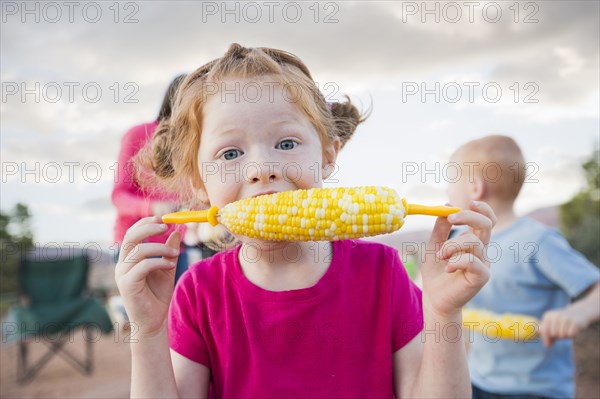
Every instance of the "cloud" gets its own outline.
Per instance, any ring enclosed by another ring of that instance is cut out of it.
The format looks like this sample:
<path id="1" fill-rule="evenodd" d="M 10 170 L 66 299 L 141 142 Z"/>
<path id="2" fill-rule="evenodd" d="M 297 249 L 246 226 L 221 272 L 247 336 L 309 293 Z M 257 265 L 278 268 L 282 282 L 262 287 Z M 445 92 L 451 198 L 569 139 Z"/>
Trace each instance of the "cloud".
<path id="1" fill-rule="evenodd" d="M 114 206 L 111 201 L 109 197 L 99 197 L 85 201 L 82 205 L 82 209 L 86 211 L 91 211 L 95 213 L 114 212 Z"/>
<path id="2" fill-rule="evenodd" d="M 283 6 L 273 8 L 273 23 L 269 22 L 267 6 L 262 7 L 262 17 L 256 24 L 250 21 L 250 11 L 241 12 L 246 6 L 241 2 L 225 4 L 214 2 L 220 9 L 214 14 L 208 14 L 206 4 L 183 2 L 156 2 L 139 2 L 138 22 L 130 24 L 115 23 L 108 17 L 95 24 L 86 23 L 79 18 L 74 24 L 18 24 L 12 19 L 7 22 L 3 42 L 9 44 L 4 51 L 18 56 L 5 66 L 30 65 L 23 73 L 28 76 L 35 75 L 32 71 L 62 71 L 64 75 L 78 75 L 77 71 L 93 70 L 97 73 L 107 75 L 161 77 L 166 70 L 181 70 L 222 55 L 229 44 L 236 41 L 249 46 L 268 45 L 287 49 L 299 55 L 313 69 L 353 75 L 368 79 L 369 72 L 397 76 L 410 70 L 427 71 L 483 59 L 501 62 L 530 51 L 532 46 L 567 43 L 575 45 L 592 59 L 597 51 L 589 39 L 598 28 L 598 3 L 582 1 L 538 3 L 537 24 L 514 23 L 514 16 L 508 5 L 502 5 L 502 18 L 496 23 L 487 22 L 481 15 L 486 3 L 480 1 L 473 23 L 468 22 L 467 7 L 461 8 L 465 15 L 458 23 L 451 23 L 442 17 L 439 24 L 432 15 L 424 15 L 424 10 L 402 22 L 401 13 L 407 2 L 336 2 L 336 7 L 326 10 L 320 3 L 318 17 L 314 5 L 301 3 L 302 15 L 298 22 L 292 24 L 289 7 L 285 13 Z M 43 48 L 56 54 L 43 63 L 35 62 L 41 58 Z M 238 8 L 238 14 L 228 13 L 221 7 Z M 324 23 L 326 15 L 333 15 L 334 23 Z M 72 66 L 68 71 L 63 69 L 65 57 Z M 29 40 L 11 41 L 18 35 Z M 110 58 L 120 62 L 107 63 Z M 522 10 L 521 21 L 527 12 Z M 273 35 L 274 31 L 286 34 Z M 423 15 L 427 22 L 421 22 Z"/>
<path id="3" fill-rule="evenodd" d="M 519 22 L 534 11 L 537 23 L 514 23 L 514 10 L 501 1 L 502 17 L 497 23 L 490 23 L 481 17 L 487 2 L 477 2 L 472 23 L 468 19 L 468 8 L 461 6 L 462 17 L 458 23 L 448 23 L 452 10 L 443 11 L 446 6 L 440 2 L 430 3 L 437 6 L 442 17 L 437 24 L 434 15 L 425 13 L 426 4 L 417 2 L 339 2 L 329 9 L 322 3 L 301 3 L 302 17 L 296 24 L 290 22 L 293 9 L 284 10 L 283 2 L 273 8 L 273 23 L 269 22 L 268 7 L 261 6 L 262 17 L 258 23 L 251 23 L 254 9 L 242 3 L 207 3 L 233 10 L 237 6 L 239 22 L 235 23 L 235 15 L 220 9 L 212 15 L 206 3 L 157 1 L 153 2 L 134 2 L 138 8 L 119 9 L 119 22 L 131 14 L 136 23 L 114 23 L 115 10 L 102 2 L 102 19 L 97 23 L 87 23 L 76 8 L 73 23 L 68 23 L 66 9 L 59 23 L 20 23 L 19 15 L 11 16 L 3 26 L 2 43 L 2 82 L 26 84 L 28 90 L 40 84 L 41 101 L 37 104 L 29 94 L 23 103 L 20 95 L 10 96 L 3 103 L 3 128 L 19 125 L 19 130 L 76 134 L 97 133 L 112 124 L 115 136 L 122 133 L 126 126 L 153 118 L 168 82 L 178 73 L 189 71 L 210 60 L 222 55 L 230 43 L 237 42 L 250 46 L 264 45 L 286 49 L 300 56 L 309 65 L 318 82 L 336 82 L 342 93 L 397 82 L 431 79 L 444 81 L 444 75 L 454 70 L 473 75 L 482 84 L 488 81 L 500 82 L 505 91 L 505 101 L 513 97 L 508 88 L 518 81 L 521 99 L 498 108 L 502 112 L 515 114 L 532 113 L 570 116 L 573 112 L 556 113 L 554 108 L 593 108 L 598 90 L 598 40 L 589 40 L 598 34 L 598 4 L 594 2 L 533 2 L 539 9 L 520 9 Z M 87 101 L 82 88 L 91 84 L 99 86 L 103 94 L 98 102 Z M 56 104 L 48 101 L 54 83 L 62 88 L 62 97 Z M 523 107 L 522 101 L 529 94 L 541 102 L 540 107 Z M 69 103 L 67 84 L 74 84 L 74 101 Z M 414 4 L 419 8 L 419 13 L 402 16 Z M 337 23 L 323 23 L 327 15 L 332 15 Z M 128 95 L 138 102 L 125 104 L 124 98 Z M 538 87 L 523 87 L 531 81 Z"/>
<path id="4" fill-rule="evenodd" d="M 430 123 L 427 127 L 430 130 L 438 130 L 446 128 L 451 125 L 452 125 L 452 121 L 448 119 L 442 119 L 440 120 L 436 120 Z"/>
<path id="5" fill-rule="evenodd" d="M 344 167 L 339 174 L 341 184 L 398 184 L 399 189 L 419 200 L 443 199 L 444 193 L 437 185 L 401 186 L 401 162 L 435 162 L 464 141 L 498 130 L 517 135 L 527 152 L 542 144 L 567 149 L 560 157 L 587 152 L 589 137 L 598 135 L 599 3 L 586 1 L 518 2 L 478 2 L 471 22 L 463 2 L 297 2 L 302 9 L 302 17 L 294 23 L 291 5 L 283 15 L 285 3 L 276 3 L 271 23 L 265 3 L 237 2 L 142 1 L 122 3 L 96 2 L 102 9 L 102 20 L 91 24 L 82 17 L 82 4 L 75 10 L 73 22 L 68 22 L 66 8 L 59 23 L 34 22 L 29 14 L 26 23 L 21 23 L 21 14 L 4 15 L 0 45 L 2 92 L 0 154 L 4 163 L 98 162 L 103 169 L 103 180 L 93 188 L 98 191 L 81 206 L 68 202 L 91 219 L 109 210 L 111 166 L 116 161 L 121 137 L 130 126 L 154 119 L 169 81 L 177 74 L 190 71 L 212 59 L 222 56 L 231 43 L 281 48 L 296 54 L 307 64 L 321 88 L 325 82 L 335 82 L 340 94 L 351 93 L 358 102 L 375 105 L 373 115 L 339 156 Z M 504 90 L 502 101 L 449 104 L 432 102 L 402 103 L 402 84 L 408 82 L 449 82 L 497 82 Z M 579 181 L 566 172 L 575 165 L 568 163 L 539 175 L 572 193 Z M 554 197 L 549 184 L 532 187 L 532 207 Z M 83 180 L 59 194 L 72 200 L 90 185 Z M 491 13 L 495 3 L 503 9 L 501 19 L 494 23 L 486 21 L 481 11 L 487 7 Z M 6 94 L 7 84 L 36 91 L 41 101 L 32 100 L 36 94 Z M 208 12 L 210 6 L 238 7 L 239 22 L 222 8 L 215 15 Z M 102 96 L 95 102 L 85 97 L 84 86 L 100 87 Z M 525 104 L 522 100 L 533 91 L 527 82 L 536 83 L 538 104 Z M 462 17 L 453 24 L 449 3 L 459 4 Z M 439 7 L 440 23 L 422 7 Z M 252 23 L 252 7 L 261 6 L 261 19 Z M 521 101 L 515 102 L 510 87 L 517 82 Z M 51 102 L 56 85 L 63 89 L 59 101 Z M 69 101 L 67 84 L 74 84 L 74 101 Z M 39 186 L 27 191 L 29 198 L 39 197 Z M 19 185 L 10 198 L 25 198 Z M 104 221 L 104 231 L 109 232 L 111 220 Z M 50 223 L 39 223 L 39 228 L 49 229 Z M 127 16 L 138 22 L 122 23 Z M 414 15 L 407 7 L 420 7 Z M 128 94 L 135 102 L 124 102 Z M 523 23 L 527 17 L 538 22 Z"/>
<path id="6" fill-rule="evenodd" d="M 69 163 L 76 163 L 82 165 L 95 163 L 106 169 L 116 162 L 119 146 L 118 138 L 105 132 L 87 137 L 59 138 L 55 136 L 45 137 L 39 134 L 35 133 L 19 138 L 8 132 L 9 138 L 3 138 L 3 147 L 1 151 L 3 162 L 20 163 L 32 165 L 37 162 L 42 164 L 53 163 L 60 163 L 65 173 Z"/>

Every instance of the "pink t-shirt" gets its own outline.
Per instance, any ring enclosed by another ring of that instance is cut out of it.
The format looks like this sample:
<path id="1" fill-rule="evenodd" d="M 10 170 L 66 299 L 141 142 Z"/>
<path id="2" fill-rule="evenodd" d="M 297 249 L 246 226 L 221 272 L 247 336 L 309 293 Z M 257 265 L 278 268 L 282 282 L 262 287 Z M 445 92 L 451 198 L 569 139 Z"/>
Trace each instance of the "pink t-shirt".
<path id="1" fill-rule="evenodd" d="M 152 137 L 158 125 L 158 121 L 138 125 L 130 129 L 122 138 L 120 150 L 112 195 L 112 200 L 117 209 L 117 217 L 114 228 L 114 236 L 115 242 L 121 244 L 127 230 L 140 219 L 152 215 L 152 202 L 157 200 L 166 201 L 176 201 L 176 195 L 168 193 L 156 191 L 147 193 L 142 190 L 136 181 L 132 159 Z M 183 234 L 186 228 L 175 225 L 170 225 L 167 231 L 162 235 L 149 237 L 146 241 L 164 243 L 172 232 L 177 229 Z"/>
<path id="2" fill-rule="evenodd" d="M 333 254 L 329 268 L 319 281 L 310 288 L 278 292 L 268 291 L 253 284 L 244 275 L 238 259 L 240 246 L 195 264 L 179 279 L 169 311 L 169 338 L 171 348 L 180 354 L 211 369 L 210 397 L 263 398 L 393 398 L 392 355 L 420 332 L 423 327 L 421 291 L 409 278 L 395 249 L 378 243 L 358 240 L 333 241 Z"/>

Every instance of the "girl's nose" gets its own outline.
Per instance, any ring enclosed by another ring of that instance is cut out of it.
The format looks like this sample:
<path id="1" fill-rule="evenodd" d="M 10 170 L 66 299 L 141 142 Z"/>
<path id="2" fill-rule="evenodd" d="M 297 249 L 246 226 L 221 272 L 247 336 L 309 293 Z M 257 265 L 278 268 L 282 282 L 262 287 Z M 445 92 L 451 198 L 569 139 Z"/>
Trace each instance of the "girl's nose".
<path id="1" fill-rule="evenodd" d="M 270 161 L 257 161 L 246 164 L 245 168 L 245 176 L 247 181 L 254 183 L 260 182 L 265 183 L 272 183 L 280 178 L 280 170 L 281 166 L 278 162 Z"/>

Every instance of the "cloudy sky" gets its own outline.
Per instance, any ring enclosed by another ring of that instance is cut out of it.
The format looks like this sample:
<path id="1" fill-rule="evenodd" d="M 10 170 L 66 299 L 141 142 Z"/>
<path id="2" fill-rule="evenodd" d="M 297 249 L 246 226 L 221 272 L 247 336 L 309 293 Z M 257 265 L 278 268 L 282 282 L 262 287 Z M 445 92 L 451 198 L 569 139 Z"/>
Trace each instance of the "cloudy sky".
<path id="1" fill-rule="evenodd" d="M 230 43 L 280 48 L 298 55 L 308 66 L 324 94 L 333 101 L 347 94 L 364 109 L 372 105 L 373 113 L 340 154 L 335 180 L 326 186 L 371 184 L 391 186 L 411 201 L 434 204 L 445 202 L 444 164 L 454 149 L 465 141 L 493 133 L 509 134 L 519 142 L 530 165 L 530 175 L 516 207 L 520 213 L 565 201 L 581 188 L 584 180 L 579 166 L 599 140 L 599 9 L 597 1 L 469 2 L 221 2 L 161 1 L 31 2 L 2 1 L 1 48 L 1 152 L 2 174 L 1 209 L 8 212 L 18 201 L 27 204 L 32 212 L 36 242 L 97 242 L 110 246 L 115 212 L 110 199 L 120 138 L 130 126 L 155 119 L 164 91 L 172 78 L 222 55 Z M 417 217 L 408 221 L 405 230 L 430 226 L 431 219 Z"/>

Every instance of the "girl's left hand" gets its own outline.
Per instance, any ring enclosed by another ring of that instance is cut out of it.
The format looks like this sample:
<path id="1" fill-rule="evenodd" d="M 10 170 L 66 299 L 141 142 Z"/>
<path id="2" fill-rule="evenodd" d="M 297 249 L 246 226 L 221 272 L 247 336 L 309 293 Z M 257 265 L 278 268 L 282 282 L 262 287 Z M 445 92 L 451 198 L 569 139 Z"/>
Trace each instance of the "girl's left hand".
<path id="1" fill-rule="evenodd" d="M 469 205 L 469 209 L 451 215 L 447 218 L 439 217 L 434 227 L 431 238 L 427 246 L 423 265 L 421 270 L 423 279 L 423 304 L 424 312 L 433 312 L 435 316 L 447 319 L 460 315 L 462 307 L 485 285 L 489 278 L 489 263 L 486 258 L 485 252 L 491 236 L 491 230 L 495 224 L 496 218 L 490 206 L 483 202 L 473 202 Z M 447 238 L 453 226 L 466 225 L 470 228 L 451 240 Z"/>

